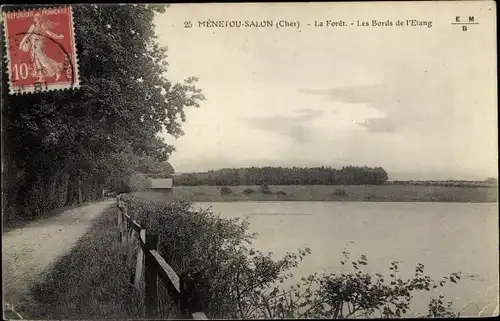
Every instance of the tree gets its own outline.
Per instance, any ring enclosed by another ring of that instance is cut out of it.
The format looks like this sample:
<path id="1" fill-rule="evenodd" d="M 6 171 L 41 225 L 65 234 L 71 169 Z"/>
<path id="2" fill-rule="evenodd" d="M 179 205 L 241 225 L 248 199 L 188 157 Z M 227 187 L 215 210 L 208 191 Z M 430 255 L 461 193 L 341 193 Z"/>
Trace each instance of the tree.
<path id="1" fill-rule="evenodd" d="M 228 186 L 224 186 L 220 188 L 220 191 L 221 195 L 229 195 L 233 194 L 233 191 Z"/>
<path id="2" fill-rule="evenodd" d="M 344 197 L 348 196 L 348 194 L 344 189 L 338 188 L 334 191 L 334 196 Z"/>
<path id="3" fill-rule="evenodd" d="M 184 108 L 197 107 L 204 96 L 195 85 L 196 79 L 191 77 L 180 83 L 172 83 L 165 76 L 168 69 L 166 50 L 158 44 L 154 31 L 153 19 L 156 13 L 164 12 L 166 5 L 133 5 L 125 4 L 112 6 L 94 5 L 73 5 L 73 11 L 81 88 L 77 90 L 56 91 L 27 95 L 8 95 L 7 74 L 3 76 L 2 115 L 4 134 L 4 163 L 6 187 L 4 193 L 6 202 L 12 213 L 36 214 L 63 205 L 95 199 L 106 182 L 110 180 L 110 166 L 103 165 L 115 154 L 130 153 L 164 164 L 174 148 L 156 136 L 161 129 L 176 137 L 183 134 L 181 125 L 186 119 Z M 4 11 L 35 8 L 41 5 L 18 5 L 5 7 Z M 5 58 L 3 68 L 7 71 Z"/>
<path id="4" fill-rule="evenodd" d="M 254 190 L 250 188 L 247 188 L 243 190 L 243 194 L 248 195 L 254 193 Z"/>
<path id="5" fill-rule="evenodd" d="M 498 184 L 498 180 L 495 178 L 487 178 L 485 181 L 485 183 L 493 185 Z"/>
<path id="6" fill-rule="evenodd" d="M 261 185 L 259 190 L 260 190 L 261 193 L 266 194 L 272 194 L 272 192 L 267 184 L 266 185 L 265 183 Z"/>

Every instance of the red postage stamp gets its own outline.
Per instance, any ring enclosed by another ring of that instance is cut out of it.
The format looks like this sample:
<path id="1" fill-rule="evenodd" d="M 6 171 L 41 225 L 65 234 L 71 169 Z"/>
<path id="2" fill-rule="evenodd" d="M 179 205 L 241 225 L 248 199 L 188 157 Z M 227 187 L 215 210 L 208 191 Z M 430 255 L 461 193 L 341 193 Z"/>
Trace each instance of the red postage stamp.
<path id="1" fill-rule="evenodd" d="M 9 94 L 33 93 L 61 89 L 74 89 L 79 87 L 78 68 L 73 23 L 72 10 L 71 6 L 52 8 L 43 8 L 26 11 L 3 12 L 6 45 L 7 65 L 9 76 Z"/>

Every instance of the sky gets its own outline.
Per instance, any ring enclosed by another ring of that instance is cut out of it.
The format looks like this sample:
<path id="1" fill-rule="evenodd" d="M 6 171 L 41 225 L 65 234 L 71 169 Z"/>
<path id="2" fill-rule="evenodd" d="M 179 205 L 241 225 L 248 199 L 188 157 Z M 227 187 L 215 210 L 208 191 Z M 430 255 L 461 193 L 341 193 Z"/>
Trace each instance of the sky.
<path id="1" fill-rule="evenodd" d="M 444 3 L 383 3 L 235 4 L 175 4 L 155 18 L 155 29 L 160 45 L 168 47 L 169 79 L 179 82 L 190 76 L 200 77 L 198 84 L 206 97 L 199 108 L 186 109 L 187 120 L 183 127 L 185 135 L 176 140 L 164 132 L 160 135 L 177 148 L 169 160 L 177 172 L 197 172 L 228 167 L 271 166 L 381 166 L 389 173 L 389 179 L 483 179 L 497 176 L 497 121 L 495 8 L 493 3 Z M 301 28 L 217 28 L 199 27 L 198 21 L 217 20 L 274 20 L 299 21 Z M 328 20 L 353 22 L 415 19 L 432 21 L 432 27 L 313 27 L 315 22 Z M 460 26 L 451 24 L 457 15 L 465 17 L 473 15 L 480 25 L 470 25 L 467 32 L 462 31 Z M 184 28 L 184 21 L 191 21 L 193 28 Z"/>

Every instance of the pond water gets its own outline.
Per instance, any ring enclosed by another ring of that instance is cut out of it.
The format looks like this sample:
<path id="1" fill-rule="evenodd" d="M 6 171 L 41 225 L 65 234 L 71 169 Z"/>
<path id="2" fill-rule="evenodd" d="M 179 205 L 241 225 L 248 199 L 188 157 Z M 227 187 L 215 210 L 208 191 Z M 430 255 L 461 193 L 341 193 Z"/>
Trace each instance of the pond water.
<path id="1" fill-rule="evenodd" d="M 446 300 L 451 300 L 455 311 L 461 311 L 461 316 L 489 316 L 498 314 L 499 275 L 498 220 L 498 203 L 434 203 L 320 202 L 218 202 L 214 203 L 195 203 L 196 208 L 212 207 L 213 211 L 227 217 L 248 217 L 251 231 L 259 234 L 252 246 L 265 252 L 272 252 L 276 258 L 299 248 L 309 247 L 312 251 L 294 272 L 297 280 L 313 272 L 339 272 L 348 269 L 339 263 L 343 257 L 341 253 L 347 243 L 352 258 L 359 258 L 361 254 L 367 255 L 368 263 L 364 270 L 371 273 L 388 274 L 391 260 L 400 260 L 400 275 L 411 277 L 417 264 L 424 264 L 426 274 L 436 279 L 456 271 L 462 271 L 462 279 L 456 284 L 450 283 L 441 290 Z M 417 314 L 426 313 L 429 296 L 438 294 L 431 291 L 415 297 L 412 311 Z"/>

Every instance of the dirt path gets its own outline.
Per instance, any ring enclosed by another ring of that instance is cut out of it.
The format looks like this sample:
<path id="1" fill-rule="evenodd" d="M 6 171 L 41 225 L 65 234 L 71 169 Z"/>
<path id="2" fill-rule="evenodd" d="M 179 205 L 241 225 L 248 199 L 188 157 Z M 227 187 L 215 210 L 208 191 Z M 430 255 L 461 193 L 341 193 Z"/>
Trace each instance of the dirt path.
<path id="1" fill-rule="evenodd" d="M 56 259 L 70 250 L 91 225 L 94 218 L 100 215 L 104 209 L 115 203 L 114 198 L 100 202 L 82 206 L 77 208 L 69 209 L 55 216 L 38 220 L 24 227 L 9 231 L 2 235 L 3 289 L 4 293 L 3 297 L 5 302 L 15 307 L 28 292 L 29 286 L 40 280 L 43 273 Z"/>

